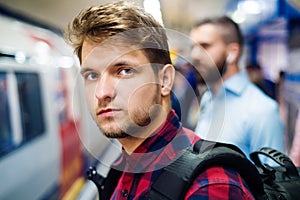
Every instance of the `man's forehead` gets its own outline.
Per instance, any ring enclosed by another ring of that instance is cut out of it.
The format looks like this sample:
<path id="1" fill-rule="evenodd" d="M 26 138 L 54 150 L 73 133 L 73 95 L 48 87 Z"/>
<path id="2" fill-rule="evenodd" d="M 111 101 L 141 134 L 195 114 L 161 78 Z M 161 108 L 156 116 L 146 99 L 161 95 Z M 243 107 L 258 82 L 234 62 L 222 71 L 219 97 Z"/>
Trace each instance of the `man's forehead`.
<path id="1" fill-rule="evenodd" d="M 81 66 L 83 67 L 87 67 L 94 66 L 94 67 L 98 66 L 98 67 L 111 65 L 111 63 L 112 63 L 120 58 L 123 53 L 120 49 L 116 48 L 99 46 L 99 45 L 92 48 L 88 47 L 86 50 L 83 48 L 82 58 L 82 62 Z"/>
<path id="2" fill-rule="evenodd" d="M 210 24 L 204 24 L 192 30 L 190 34 L 190 38 L 192 43 L 197 43 L 201 42 L 208 43 L 212 43 L 218 41 L 222 41 L 222 30 L 220 30 L 220 27 Z"/>
<path id="3" fill-rule="evenodd" d="M 124 54 L 128 51 L 126 48 L 119 45 L 108 44 L 85 41 L 83 44 L 82 49 L 82 64 L 88 60 L 94 59 L 97 58 L 99 59 L 108 58 L 112 56 L 114 55 L 117 56 Z"/>
<path id="4" fill-rule="evenodd" d="M 82 49 L 81 54 L 82 60 L 84 60 L 86 56 L 92 52 L 92 50 L 99 44 L 86 40 L 84 40 L 82 45 Z"/>
<path id="5" fill-rule="evenodd" d="M 92 66 L 107 66 L 111 65 L 119 60 L 122 60 L 129 56 L 133 57 L 137 57 L 141 55 L 145 57 L 143 60 L 148 62 L 148 60 L 145 55 L 143 49 L 140 48 L 136 46 L 127 46 L 117 45 L 89 44 L 85 44 L 87 45 L 83 46 L 82 53 L 82 62 L 81 66 L 83 67 Z"/>

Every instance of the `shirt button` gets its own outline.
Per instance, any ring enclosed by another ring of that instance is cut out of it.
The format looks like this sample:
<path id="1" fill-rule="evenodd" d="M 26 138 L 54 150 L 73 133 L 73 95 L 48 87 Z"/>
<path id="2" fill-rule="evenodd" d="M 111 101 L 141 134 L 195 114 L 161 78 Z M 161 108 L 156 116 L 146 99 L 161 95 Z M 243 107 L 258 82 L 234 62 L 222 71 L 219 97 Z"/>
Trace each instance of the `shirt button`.
<path id="1" fill-rule="evenodd" d="M 128 190 L 122 190 L 122 195 L 123 197 L 127 197 L 128 195 Z"/>

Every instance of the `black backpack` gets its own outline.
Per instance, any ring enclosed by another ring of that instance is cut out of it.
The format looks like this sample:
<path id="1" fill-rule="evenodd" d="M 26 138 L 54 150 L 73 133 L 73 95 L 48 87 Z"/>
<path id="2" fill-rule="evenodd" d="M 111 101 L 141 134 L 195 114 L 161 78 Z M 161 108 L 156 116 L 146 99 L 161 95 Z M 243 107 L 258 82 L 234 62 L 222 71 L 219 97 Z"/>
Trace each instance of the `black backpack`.
<path id="1" fill-rule="evenodd" d="M 296 200 L 300 199 L 300 179 L 298 170 L 290 159 L 282 153 L 276 150 L 269 148 L 263 148 L 255 152 L 251 153 L 250 157 L 255 164 L 248 160 L 240 149 L 234 145 L 203 140 L 199 140 L 194 146 L 187 149 L 180 154 L 171 164 L 164 168 L 162 172 L 153 183 L 150 193 L 149 199 L 156 200 L 179 200 L 183 199 L 188 190 L 197 176 L 208 168 L 214 166 L 220 166 L 236 170 L 241 176 L 247 184 L 251 192 L 255 199 L 285 200 Z M 95 168 L 91 168 L 87 174 L 88 179 L 92 180 L 97 186 L 100 199 L 109 199 L 122 172 L 112 169 L 106 179 L 96 173 Z M 259 155 L 264 155 L 271 158 L 281 166 L 279 167 L 271 167 L 260 162 Z"/>

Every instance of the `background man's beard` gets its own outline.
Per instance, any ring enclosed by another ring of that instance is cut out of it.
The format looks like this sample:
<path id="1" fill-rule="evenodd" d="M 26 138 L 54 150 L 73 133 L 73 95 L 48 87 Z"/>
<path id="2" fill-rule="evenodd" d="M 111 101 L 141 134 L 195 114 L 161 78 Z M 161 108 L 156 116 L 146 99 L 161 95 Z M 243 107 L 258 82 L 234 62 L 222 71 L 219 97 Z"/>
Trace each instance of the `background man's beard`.
<path id="1" fill-rule="evenodd" d="M 221 65 L 220 63 L 219 65 L 218 65 L 216 70 L 212 71 L 206 75 L 202 76 L 199 72 L 198 82 L 199 84 L 206 85 L 210 85 L 220 80 L 225 73 L 227 69 L 227 64 L 225 58 Z"/>

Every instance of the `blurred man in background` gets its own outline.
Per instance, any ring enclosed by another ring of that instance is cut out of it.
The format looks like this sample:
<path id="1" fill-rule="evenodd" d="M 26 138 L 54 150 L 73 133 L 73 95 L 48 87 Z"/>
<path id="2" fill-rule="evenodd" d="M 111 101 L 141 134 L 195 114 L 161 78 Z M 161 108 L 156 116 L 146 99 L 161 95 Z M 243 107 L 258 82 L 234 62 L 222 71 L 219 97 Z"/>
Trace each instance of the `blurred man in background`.
<path id="1" fill-rule="evenodd" d="M 247 156 L 252 152 L 262 147 L 271 147 L 284 152 L 284 127 L 279 115 L 277 103 L 266 95 L 253 84 L 248 78 L 246 73 L 240 71 L 238 64 L 243 48 L 243 39 L 242 34 L 237 24 L 228 17 L 224 16 L 203 20 L 196 24 L 192 29 L 190 35 L 192 45 L 191 56 L 194 66 L 202 77 L 201 84 L 207 84 L 209 90 L 202 96 L 200 107 L 200 114 L 195 132 L 201 137 L 205 139 L 220 141 L 234 144 L 241 148 Z"/>

